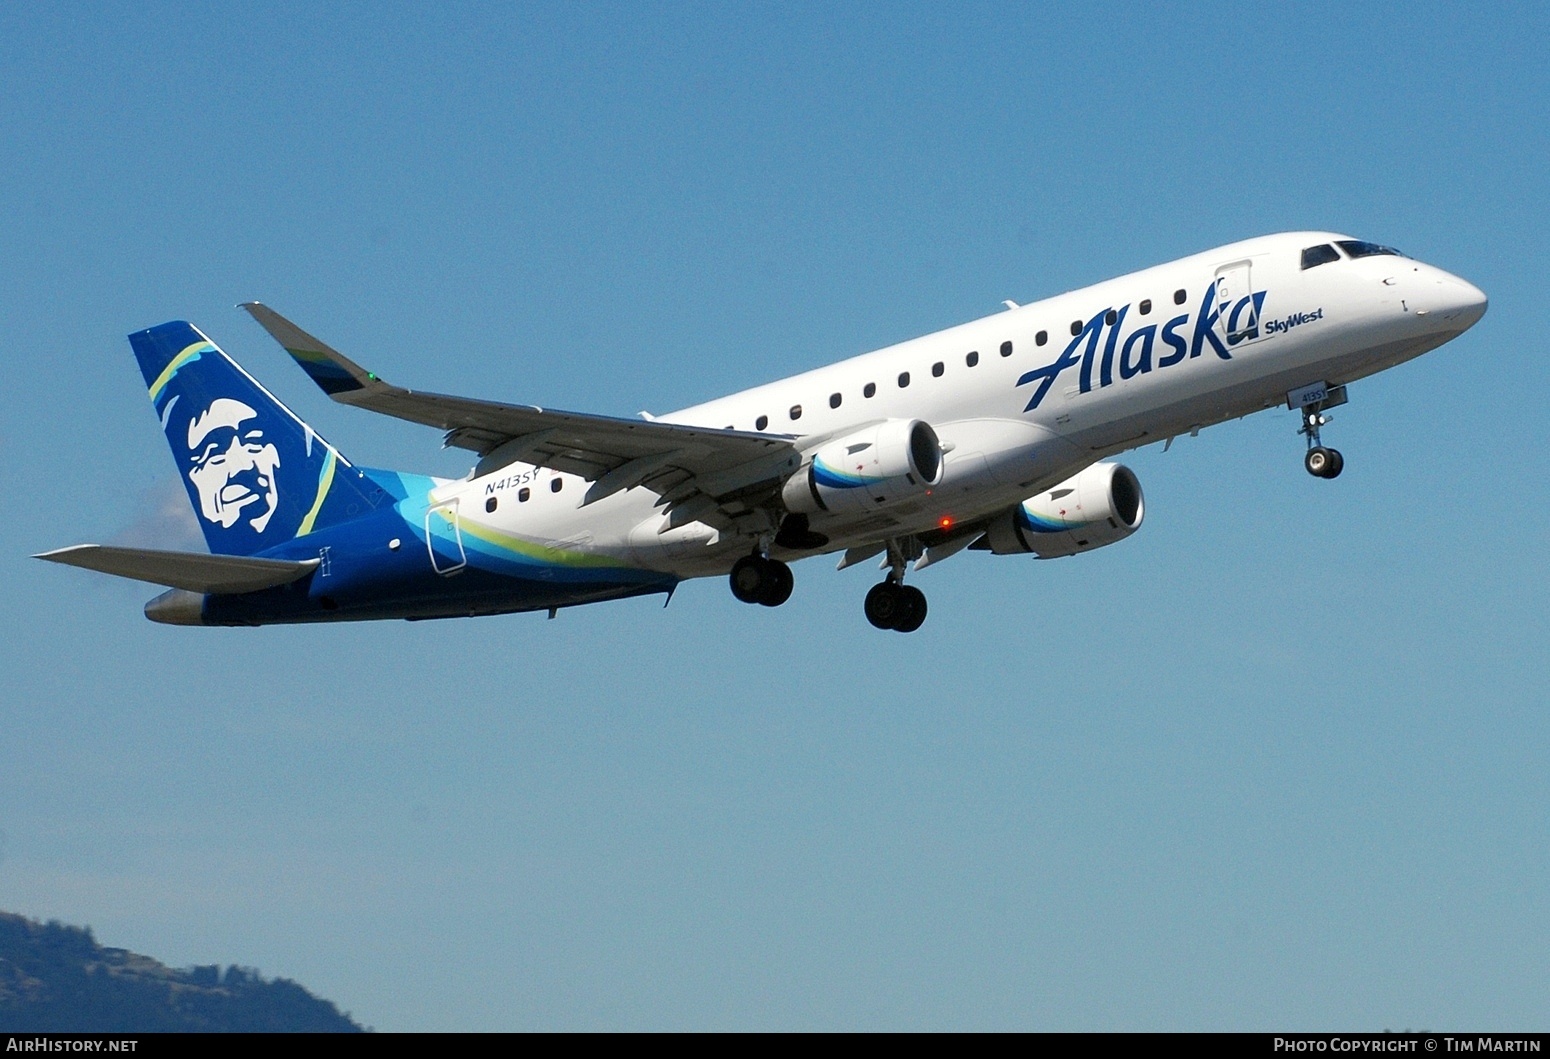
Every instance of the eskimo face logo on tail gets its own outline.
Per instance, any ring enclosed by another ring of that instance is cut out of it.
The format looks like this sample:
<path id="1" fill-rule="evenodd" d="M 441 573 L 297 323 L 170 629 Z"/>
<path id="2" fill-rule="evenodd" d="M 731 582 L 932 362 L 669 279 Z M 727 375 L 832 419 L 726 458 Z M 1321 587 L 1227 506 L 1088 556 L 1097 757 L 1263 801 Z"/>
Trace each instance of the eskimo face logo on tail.
<path id="1" fill-rule="evenodd" d="M 255 533 L 264 532 L 277 507 L 278 497 L 276 473 L 281 461 L 277 446 L 266 439 L 256 411 L 245 403 L 231 398 L 219 398 L 189 421 L 187 441 L 192 468 L 187 474 L 198 495 L 201 515 L 210 522 L 228 529 L 244 519 Z"/>

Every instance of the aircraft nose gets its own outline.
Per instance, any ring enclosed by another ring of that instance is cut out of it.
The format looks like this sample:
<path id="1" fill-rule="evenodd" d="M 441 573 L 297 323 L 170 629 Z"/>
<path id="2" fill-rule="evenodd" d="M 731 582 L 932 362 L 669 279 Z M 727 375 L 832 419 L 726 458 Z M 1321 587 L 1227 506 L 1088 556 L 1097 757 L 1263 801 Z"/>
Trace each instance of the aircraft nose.
<path id="1" fill-rule="evenodd" d="M 1440 287 L 1441 296 L 1436 315 L 1463 330 L 1472 326 L 1482 318 L 1488 306 L 1488 296 L 1480 289 L 1462 278 L 1444 273 Z"/>

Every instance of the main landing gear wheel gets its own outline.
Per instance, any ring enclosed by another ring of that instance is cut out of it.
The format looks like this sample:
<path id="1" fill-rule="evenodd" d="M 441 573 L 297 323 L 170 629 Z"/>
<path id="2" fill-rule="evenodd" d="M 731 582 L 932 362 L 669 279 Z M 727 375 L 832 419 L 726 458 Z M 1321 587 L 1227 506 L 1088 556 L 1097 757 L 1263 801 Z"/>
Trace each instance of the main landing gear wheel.
<path id="1" fill-rule="evenodd" d="M 1321 446 L 1314 446 L 1308 450 L 1305 459 L 1305 467 L 1311 475 L 1326 479 L 1337 478 L 1343 469 L 1343 457 L 1338 450 Z"/>
<path id="2" fill-rule="evenodd" d="M 864 608 L 867 619 L 874 627 L 904 632 L 913 632 L 923 624 L 927 613 L 926 595 L 917 588 L 885 580 L 871 589 L 865 599 Z"/>
<path id="3" fill-rule="evenodd" d="M 761 596 L 759 602 L 766 607 L 779 607 L 790 598 L 794 587 L 794 578 L 788 563 L 767 559 L 771 576 L 767 592 Z"/>
<path id="4" fill-rule="evenodd" d="M 742 557 L 734 565 L 728 577 L 732 593 L 740 602 L 775 607 L 781 605 L 790 598 L 794 585 L 794 579 L 790 568 L 786 563 L 755 554 Z"/>
<path id="5" fill-rule="evenodd" d="M 921 627 L 927 615 L 927 601 L 923 592 L 914 586 L 900 585 L 899 589 L 905 600 L 905 614 L 894 627 L 895 631 L 906 633 L 915 631 Z"/>

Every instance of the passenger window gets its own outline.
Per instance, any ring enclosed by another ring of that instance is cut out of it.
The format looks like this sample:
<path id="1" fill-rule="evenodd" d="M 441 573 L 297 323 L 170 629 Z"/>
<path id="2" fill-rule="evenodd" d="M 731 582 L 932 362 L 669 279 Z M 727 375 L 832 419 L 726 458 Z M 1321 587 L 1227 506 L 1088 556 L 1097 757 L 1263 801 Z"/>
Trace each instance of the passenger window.
<path id="1" fill-rule="evenodd" d="M 965 360 L 968 367 L 972 367 L 976 366 L 979 360 L 979 355 L 977 351 L 971 351 L 966 356 Z"/>
<path id="2" fill-rule="evenodd" d="M 865 385 L 863 392 L 864 397 L 869 399 L 875 396 L 876 390 L 876 384 L 870 382 Z"/>
<path id="3" fill-rule="evenodd" d="M 832 394 L 829 399 L 829 404 L 831 408 L 839 408 L 842 402 L 842 395 L 837 392 Z"/>
<path id="4" fill-rule="evenodd" d="M 768 415 L 760 415 L 755 422 L 755 427 L 756 431 L 764 431 L 768 425 Z"/>
<path id="5" fill-rule="evenodd" d="M 1010 357 L 1013 351 L 1013 345 L 1011 341 L 1006 341 L 1001 344 L 999 352 L 1002 357 Z"/>
<path id="6" fill-rule="evenodd" d="M 910 381 L 910 372 L 903 372 L 898 377 L 898 385 L 900 388 L 904 388 L 908 386 Z"/>
<path id="7" fill-rule="evenodd" d="M 1042 330 L 1037 333 L 1035 341 L 1037 346 L 1044 346 L 1048 340 L 1048 331 Z"/>
<path id="8" fill-rule="evenodd" d="M 931 370 L 933 377 L 941 377 L 945 370 L 945 366 L 943 362 L 937 362 L 933 365 Z"/>
<path id="9" fill-rule="evenodd" d="M 795 421 L 800 419 L 802 414 L 802 406 L 799 404 L 791 407 L 789 414 L 791 420 Z"/>
<path id="10" fill-rule="evenodd" d="M 486 500 L 485 509 L 487 513 L 492 513 L 496 510 L 498 502 L 497 497 L 491 496 Z"/>
<path id="11" fill-rule="evenodd" d="M 1187 294 L 1185 289 L 1179 289 L 1174 292 L 1174 301 L 1176 305 L 1183 305 L 1187 298 Z"/>
<path id="12" fill-rule="evenodd" d="M 1117 323 L 1117 312 L 1111 308 L 1105 315 L 1105 325 L 1112 326 Z"/>
<path id="13" fill-rule="evenodd" d="M 531 490 L 527 487 L 522 487 L 518 493 L 518 498 L 519 502 L 524 503 L 530 499 L 531 495 Z"/>
<path id="14" fill-rule="evenodd" d="M 1301 269 L 1306 270 L 1327 263 L 1339 261 L 1339 253 L 1330 244 L 1322 244 L 1303 249 L 1301 257 Z"/>
<path id="15" fill-rule="evenodd" d="M 560 492 L 563 487 L 563 479 L 556 477 L 551 480 L 550 488 L 552 492 L 556 493 Z"/>
<path id="16" fill-rule="evenodd" d="M 1152 307 L 1152 303 L 1150 299 L 1145 299 L 1140 302 L 1138 307 L 1140 315 L 1148 315 L 1151 311 Z"/>

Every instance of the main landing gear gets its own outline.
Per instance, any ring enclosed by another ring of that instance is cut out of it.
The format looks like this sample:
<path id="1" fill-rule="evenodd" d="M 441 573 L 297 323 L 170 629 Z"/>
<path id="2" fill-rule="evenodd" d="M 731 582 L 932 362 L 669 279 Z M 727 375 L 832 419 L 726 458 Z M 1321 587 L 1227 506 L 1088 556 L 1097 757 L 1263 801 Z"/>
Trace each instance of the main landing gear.
<path id="1" fill-rule="evenodd" d="M 1308 446 L 1304 462 L 1306 471 L 1316 477 L 1329 479 L 1338 478 L 1344 467 L 1343 456 L 1338 450 L 1322 446 L 1319 429 L 1332 420 L 1322 412 L 1347 402 L 1345 386 L 1328 387 L 1323 383 L 1288 394 L 1288 403 L 1300 409 L 1303 423 L 1298 432 L 1306 437 Z"/>
<path id="2" fill-rule="evenodd" d="M 874 586 L 865 596 L 864 609 L 868 621 L 876 628 L 908 633 L 919 629 L 927 616 L 927 599 L 920 589 L 902 583 L 907 559 L 896 543 L 890 542 L 888 550 L 889 573 L 886 580 Z"/>
<path id="3" fill-rule="evenodd" d="M 864 608 L 867 619 L 875 628 L 905 632 L 913 632 L 923 624 L 927 611 L 927 601 L 923 592 L 917 588 L 887 580 L 874 586 L 865 597 Z"/>
<path id="4" fill-rule="evenodd" d="M 867 619 L 875 628 L 909 633 L 921 628 L 927 614 L 927 601 L 923 591 L 902 583 L 908 562 L 919 558 L 924 551 L 913 537 L 900 541 L 889 541 L 887 548 L 888 575 L 884 581 L 874 586 L 866 595 L 864 609 Z M 729 582 L 732 593 L 740 602 L 776 607 L 786 602 L 792 595 L 794 580 L 788 563 L 770 558 L 761 550 L 737 559 L 729 573 Z"/>
<path id="5" fill-rule="evenodd" d="M 729 578 L 732 593 L 741 602 L 759 604 L 770 607 L 780 606 L 790 598 L 794 585 L 794 580 L 789 564 L 755 553 L 741 558 L 733 566 Z"/>

